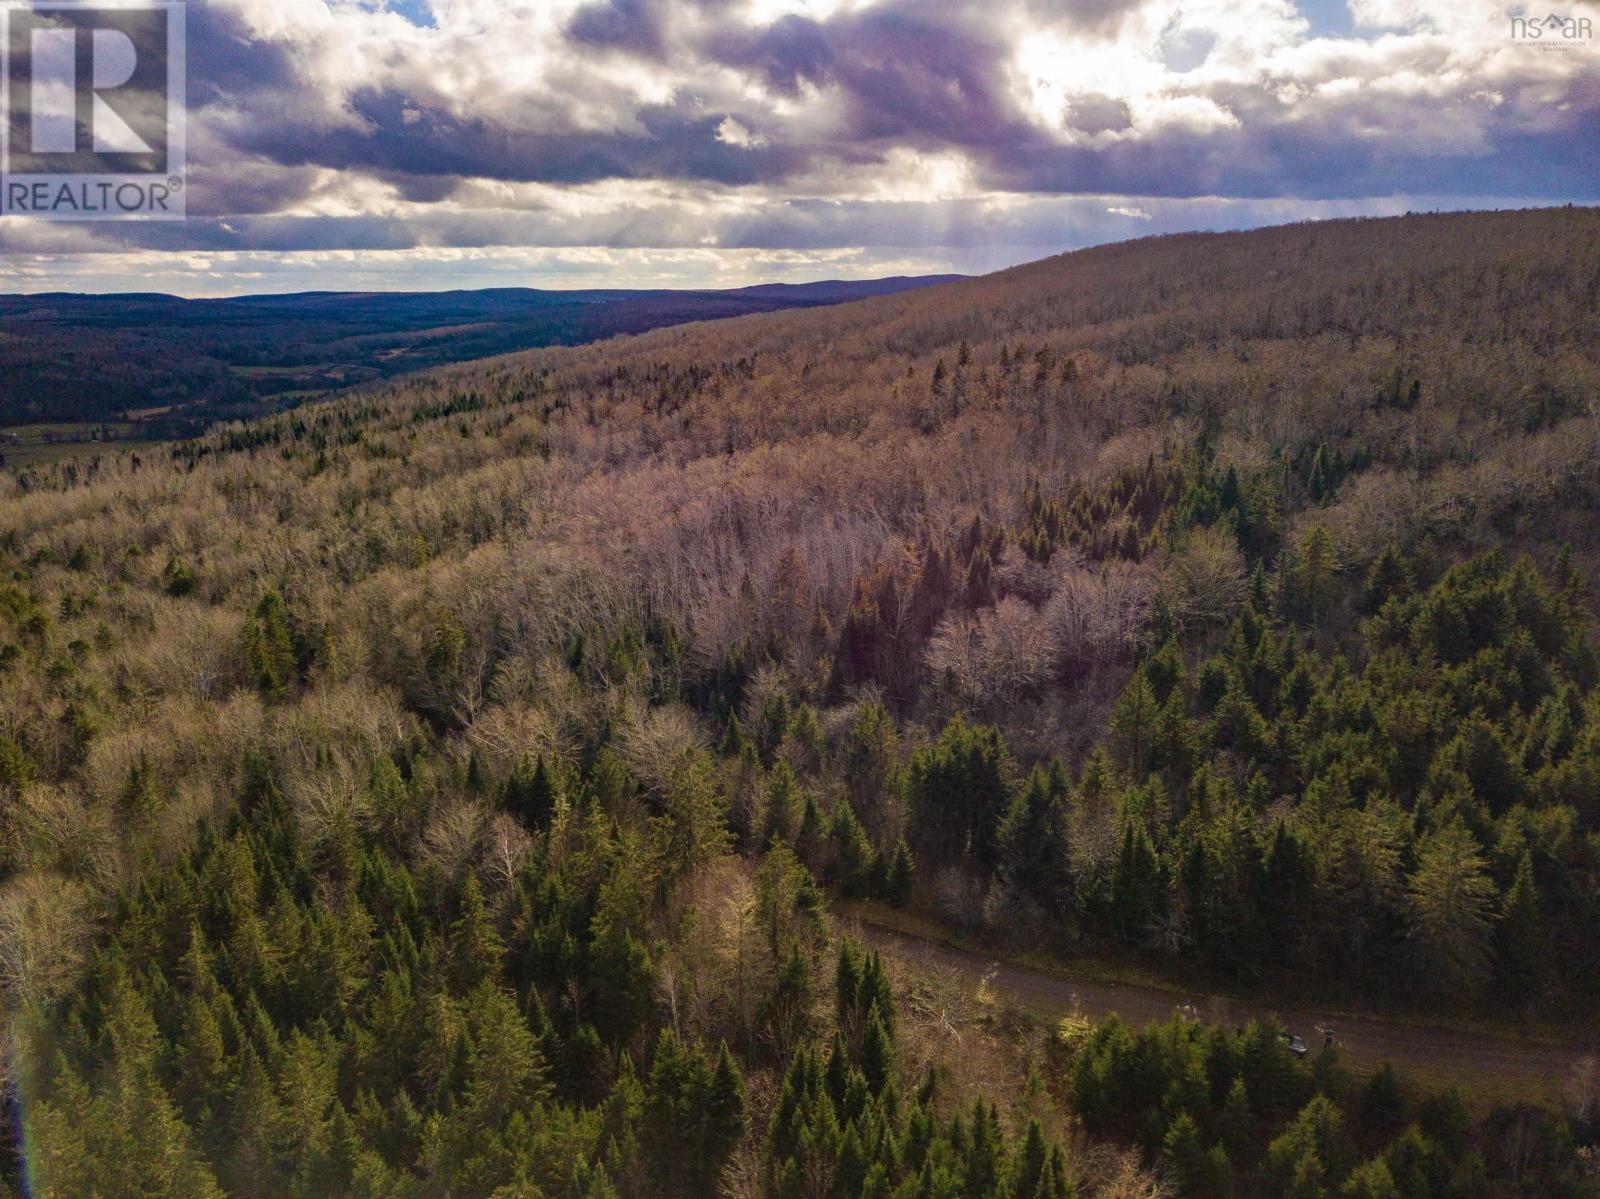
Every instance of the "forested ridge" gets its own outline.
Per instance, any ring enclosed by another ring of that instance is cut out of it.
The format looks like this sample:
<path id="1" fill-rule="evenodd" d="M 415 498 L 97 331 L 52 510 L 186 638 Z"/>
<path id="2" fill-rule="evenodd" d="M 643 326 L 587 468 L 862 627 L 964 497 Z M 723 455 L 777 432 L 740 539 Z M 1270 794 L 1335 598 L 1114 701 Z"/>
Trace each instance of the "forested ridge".
<path id="1" fill-rule="evenodd" d="M 1293 995 L 1579 1028 L 1600 1002 L 1600 667 L 1594 636 L 1600 500 L 1600 212 L 1566 209 L 1342 222 L 1126 242 L 913 294 L 703 325 L 459 366 L 158 450 L 0 473 L 0 964 L 9 1024 L 13 1191 L 43 1195 L 946 1196 L 1582 1196 L 1600 1192 L 1595 1081 L 1534 1108 L 1496 1108 L 1345 1071 L 1335 1052 L 1297 1063 L 1272 1026 L 1044 1029 L 978 1012 L 836 936 L 832 905 L 866 897 L 978 933 Z"/>
<path id="2" fill-rule="evenodd" d="M 723 291 L 619 290 L 545 291 L 507 288 L 431 293 L 318 292 L 194 300 L 156 294 L 91 295 L 64 293 L 0 296 L 0 426 L 66 422 L 62 432 L 88 433 L 95 423 L 132 421 L 134 436 L 159 441 L 197 436 L 219 421 L 255 418 L 292 407 L 310 395 L 321 399 L 352 386 L 450 362 L 466 361 L 536 346 L 570 345 L 692 321 L 818 305 L 895 292 L 952 278 L 902 278 L 769 285 Z"/>

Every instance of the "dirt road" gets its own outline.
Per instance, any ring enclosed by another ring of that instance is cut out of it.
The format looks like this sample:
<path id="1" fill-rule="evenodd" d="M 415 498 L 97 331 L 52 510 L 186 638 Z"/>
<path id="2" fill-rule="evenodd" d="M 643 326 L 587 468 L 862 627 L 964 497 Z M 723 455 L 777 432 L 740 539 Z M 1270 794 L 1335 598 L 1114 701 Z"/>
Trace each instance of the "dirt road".
<path id="1" fill-rule="evenodd" d="M 1314 1054 L 1323 1042 L 1322 1028 L 1331 1023 L 1344 1065 L 1359 1073 L 1371 1072 L 1387 1059 L 1406 1080 L 1431 1086 L 1454 1082 L 1476 1098 L 1496 1102 L 1520 1100 L 1557 1105 L 1579 1089 L 1600 1090 L 1600 1029 L 1571 1048 L 1525 1042 L 1451 1029 L 1344 1016 L 1332 1017 L 1314 1010 L 1279 1009 L 1276 1014 L 1283 1026 L 1305 1038 Z M 1094 1020 L 1114 1014 L 1136 1027 L 1163 1022 L 1177 1010 L 1189 1017 L 1233 1027 L 1272 1013 L 1227 998 L 1128 984 L 1097 982 L 996 959 L 861 922 L 858 931 L 863 940 L 914 962 L 920 961 L 959 972 L 1003 1002 L 1052 1018 L 1075 1012 Z"/>

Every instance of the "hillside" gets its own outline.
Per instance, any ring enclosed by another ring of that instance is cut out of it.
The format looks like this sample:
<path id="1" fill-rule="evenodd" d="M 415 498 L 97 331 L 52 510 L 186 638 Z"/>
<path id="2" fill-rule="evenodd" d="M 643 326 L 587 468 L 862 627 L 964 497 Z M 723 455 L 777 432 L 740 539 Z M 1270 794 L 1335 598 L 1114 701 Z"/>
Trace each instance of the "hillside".
<path id="1" fill-rule="evenodd" d="M 453 365 L 175 445 L 0 473 L 0 960 L 33 1193 L 89 1194 L 98 1168 L 116 1193 L 319 1195 L 1023 1195 L 1595 1195 L 1600 1109 L 1592 1076 L 1537 1109 L 1496 1110 L 1351 1077 L 1334 1054 L 1297 1064 L 1273 1028 L 1028 1031 L 833 943 L 829 898 L 871 899 L 1002 944 L 1117 960 L 1317 1004 L 1552 1024 L 1579 1063 L 1600 1048 L 1600 666 L 1593 635 L 1600 542 L 1600 209 L 1569 209 L 1322 223 L 1121 243 L 925 289 Z"/>
<path id="2" fill-rule="evenodd" d="M 143 439 L 195 436 L 215 421 L 264 415 L 300 400 L 426 367 L 540 346 L 577 344 L 684 322 L 829 304 L 945 282 L 950 276 L 752 286 L 708 291 L 491 289 L 430 293 L 306 293 L 195 300 L 163 295 L 0 295 L 0 434 L 5 426 L 130 421 Z"/>

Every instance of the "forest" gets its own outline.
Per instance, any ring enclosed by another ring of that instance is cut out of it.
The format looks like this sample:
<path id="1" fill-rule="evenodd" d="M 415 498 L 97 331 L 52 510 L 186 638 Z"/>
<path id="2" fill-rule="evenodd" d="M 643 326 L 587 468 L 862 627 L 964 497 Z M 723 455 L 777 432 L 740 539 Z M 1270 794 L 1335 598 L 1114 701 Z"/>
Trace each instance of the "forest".
<path id="1" fill-rule="evenodd" d="M 0 471 L 0 956 L 11 1096 L 0 1185 L 16 1196 L 773 1197 L 896 1199 L 1600 1197 L 1600 1075 L 1533 1103 L 1351 1067 L 1335 1045 L 1296 1058 L 1273 1022 L 1043 1020 L 855 939 L 851 918 L 899 914 L 1004 951 L 1115 965 L 1210 988 L 1496 1030 L 1547 1030 L 1591 1062 L 1600 996 L 1600 210 L 1560 209 L 1331 222 L 1120 243 L 928 289 L 454 365 L 170 445 Z"/>
<path id="2" fill-rule="evenodd" d="M 682 323 L 835 303 L 949 281 L 953 276 L 763 285 L 725 290 L 619 289 L 559 290 L 500 288 L 446 292 L 315 292 L 190 299 L 158 294 L 0 294 L 0 426 L 60 423 L 87 427 L 97 422 L 133 419 L 143 440 L 193 438 L 217 422 L 263 416 L 352 387 L 433 366 L 542 346 L 578 344 Z"/>

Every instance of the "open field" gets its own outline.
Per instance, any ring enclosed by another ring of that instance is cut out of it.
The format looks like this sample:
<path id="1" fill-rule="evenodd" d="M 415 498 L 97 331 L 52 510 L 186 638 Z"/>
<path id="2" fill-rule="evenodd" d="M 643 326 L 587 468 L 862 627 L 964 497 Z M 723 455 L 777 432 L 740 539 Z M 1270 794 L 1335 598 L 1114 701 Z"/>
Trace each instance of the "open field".
<path id="1" fill-rule="evenodd" d="M 88 425 L 60 422 L 13 426 L 0 429 L 0 469 L 20 469 L 63 461 L 80 460 L 143 444 L 139 436 L 140 422 L 126 421 Z"/>

